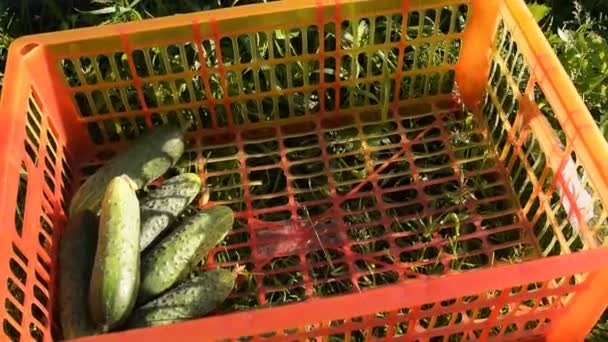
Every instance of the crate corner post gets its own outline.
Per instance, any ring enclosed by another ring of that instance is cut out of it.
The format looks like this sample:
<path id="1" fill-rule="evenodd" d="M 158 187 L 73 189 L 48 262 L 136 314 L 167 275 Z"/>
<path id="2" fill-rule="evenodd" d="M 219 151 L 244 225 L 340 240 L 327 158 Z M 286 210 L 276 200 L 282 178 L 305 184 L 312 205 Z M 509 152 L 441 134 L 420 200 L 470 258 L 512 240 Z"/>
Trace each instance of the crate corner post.
<path id="1" fill-rule="evenodd" d="M 498 21 L 499 8 L 500 0 L 473 0 L 471 3 L 471 15 L 463 36 L 463 46 L 460 59 L 456 68 L 456 83 L 458 87 L 459 94 L 464 104 L 474 110 L 478 110 L 485 90 L 490 68 L 493 39 Z"/>
<path id="2" fill-rule="evenodd" d="M 584 341 L 602 314 L 607 309 L 608 297 L 608 292 L 605 290 L 608 285 L 608 268 L 607 268 L 590 273 L 586 281 L 589 285 L 574 295 L 568 304 L 566 310 L 556 318 L 551 328 L 546 337 L 546 342 L 573 341 Z"/>

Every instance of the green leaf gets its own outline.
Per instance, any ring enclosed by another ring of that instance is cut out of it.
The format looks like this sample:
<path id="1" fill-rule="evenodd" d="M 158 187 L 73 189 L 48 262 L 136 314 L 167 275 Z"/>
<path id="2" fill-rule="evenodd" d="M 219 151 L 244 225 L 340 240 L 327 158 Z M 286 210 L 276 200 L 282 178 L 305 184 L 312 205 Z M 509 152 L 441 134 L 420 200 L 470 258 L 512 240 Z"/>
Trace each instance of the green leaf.
<path id="1" fill-rule="evenodd" d="M 277 30 L 275 30 L 275 35 L 277 39 L 281 40 L 285 40 L 287 36 L 285 33 L 285 30 L 279 29 Z M 292 38 L 300 36 L 300 30 L 295 30 L 297 31 L 289 31 L 289 38 Z"/>
<path id="2" fill-rule="evenodd" d="M 539 4 L 533 3 L 535 4 L 529 4 L 528 7 L 533 16 L 537 23 L 538 22 L 540 21 L 547 16 L 551 9 L 548 5 L 544 4 Z"/>
<path id="3" fill-rule="evenodd" d="M 367 38 L 369 34 L 369 28 L 368 24 L 365 20 L 361 20 L 359 23 L 357 30 L 358 32 L 358 43 L 357 41 L 358 46 L 365 46 L 367 42 Z"/>
<path id="4" fill-rule="evenodd" d="M 557 33 L 560 38 L 563 42 L 568 42 L 572 39 L 573 33 L 572 31 L 568 30 L 564 30 L 560 28 L 558 28 Z"/>
<path id="5" fill-rule="evenodd" d="M 107 7 L 95 10 L 85 11 L 80 10 L 76 8 L 74 9 L 78 12 L 84 14 L 89 14 L 98 15 L 111 14 L 116 12 L 120 10 L 118 6 L 109 6 L 111 7 Z"/>
<path id="6" fill-rule="evenodd" d="M 279 29 L 274 31 L 276 39 L 284 40 L 286 36 L 284 32 L 284 30 Z"/>
<path id="7" fill-rule="evenodd" d="M 324 73 L 330 75 L 335 75 L 335 70 L 331 68 L 324 68 Z M 315 71 L 318 72 L 318 71 L 319 70 Z"/>
<path id="8" fill-rule="evenodd" d="M 377 103 L 380 103 L 379 99 L 372 93 L 363 89 L 358 88 L 354 87 L 353 90 L 355 94 L 363 96 L 373 100 Z"/>
<path id="9" fill-rule="evenodd" d="M 588 78 L 586 83 L 590 84 L 589 85 L 589 88 L 592 89 L 603 83 L 607 75 L 601 74 L 590 78 Z"/>
<path id="10" fill-rule="evenodd" d="M 383 120 L 387 120 L 388 118 L 389 106 L 391 85 L 390 72 L 388 66 L 388 62 L 386 57 L 384 57 L 383 70 L 384 80 L 383 85 L 384 91 L 382 101 L 383 101 L 382 108 L 382 116 Z"/>
<path id="11" fill-rule="evenodd" d="M 130 9 L 134 9 L 136 5 L 137 6 L 141 1 L 142 0 L 135 0 L 129 4 L 128 7 Z M 138 12 L 138 17 L 142 18 L 141 17 L 141 16 Z"/>

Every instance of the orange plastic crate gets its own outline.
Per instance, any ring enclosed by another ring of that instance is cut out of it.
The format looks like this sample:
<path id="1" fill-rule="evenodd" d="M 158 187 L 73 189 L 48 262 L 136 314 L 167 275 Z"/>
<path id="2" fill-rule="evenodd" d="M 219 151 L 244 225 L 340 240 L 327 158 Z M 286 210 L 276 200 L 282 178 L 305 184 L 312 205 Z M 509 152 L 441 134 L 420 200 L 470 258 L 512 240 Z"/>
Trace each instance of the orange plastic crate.
<path id="1" fill-rule="evenodd" d="M 138 22 L 25 37 L 11 45 L 1 106 L 0 164 L 2 229 L 0 244 L 0 285 L 2 340 L 53 340 L 60 336 L 54 308 L 57 246 L 71 192 L 97 167 L 151 125 L 194 119 L 195 127 L 189 133 L 190 145 L 181 169 L 196 170 L 211 187 L 211 205 L 228 204 L 238 212 L 234 230 L 223 245 L 210 254 L 207 267 L 246 265 L 251 272 L 225 304 L 209 317 L 157 328 L 134 330 L 95 337 L 90 341 L 129 340 L 163 341 L 260 340 L 367 340 L 393 338 L 409 341 L 530 340 L 581 341 L 608 304 L 608 250 L 603 246 L 608 214 L 608 146 L 522 0 L 323 0 L 292 0 Z"/>

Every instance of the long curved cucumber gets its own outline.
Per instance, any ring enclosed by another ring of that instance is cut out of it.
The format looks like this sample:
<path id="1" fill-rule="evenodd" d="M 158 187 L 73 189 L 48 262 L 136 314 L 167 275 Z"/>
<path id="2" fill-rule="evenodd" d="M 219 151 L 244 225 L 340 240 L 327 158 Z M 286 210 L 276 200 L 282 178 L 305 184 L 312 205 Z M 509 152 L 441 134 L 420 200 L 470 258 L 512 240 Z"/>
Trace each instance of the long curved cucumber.
<path id="1" fill-rule="evenodd" d="M 171 166 L 175 164 L 182 155 L 185 147 L 183 130 L 178 125 L 163 125 L 143 134 L 125 150 L 120 152 L 88 178 L 79 188 L 70 202 L 69 215 L 74 215 L 79 211 L 86 209 L 98 212 L 100 205 L 101 199 L 108 184 L 112 179 L 121 175 L 127 175 L 136 185 L 140 189 L 165 173 Z"/>
<path id="2" fill-rule="evenodd" d="M 88 308 L 88 295 L 91 272 L 94 262 L 98 231 L 98 218 L 92 211 L 84 210 L 69 219 L 61 235 L 59 246 L 58 269 L 58 298 L 59 316 L 63 339 L 72 339 L 86 336 L 95 335 L 101 332 L 93 321 Z"/>
<path id="3" fill-rule="evenodd" d="M 128 318 L 134 306 L 139 285 L 140 265 L 139 240 L 140 236 L 140 222 L 139 201 L 134 190 L 135 186 L 128 177 L 121 176 L 111 180 L 106 190 L 101 204 L 99 234 L 89 292 L 89 302 L 92 318 L 104 332 L 118 326 Z"/>
<path id="4" fill-rule="evenodd" d="M 151 191 L 140 201 L 141 219 L 141 227 L 140 250 L 142 251 L 149 247 L 165 229 L 171 225 L 190 203 L 191 203 L 201 190 L 202 182 L 199 176 L 193 173 L 184 173 L 168 179 L 158 188 Z"/>
<path id="5" fill-rule="evenodd" d="M 135 309 L 132 315 L 126 324 L 127 328 L 135 328 L 164 325 L 201 317 L 213 310 L 226 299 L 234 287 L 237 276 L 237 272 L 224 269 L 217 269 L 204 272 L 190 279 L 183 282 L 173 289 L 168 291 L 159 297 Z"/>
<path id="6" fill-rule="evenodd" d="M 141 282 L 138 294 L 138 303 L 144 303 L 154 298 L 172 287 L 185 278 L 210 250 L 223 240 L 231 229 L 234 221 L 234 214 L 228 206 L 217 206 L 203 210 L 194 215 L 187 218 L 151 249 L 142 255 L 141 266 Z"/>

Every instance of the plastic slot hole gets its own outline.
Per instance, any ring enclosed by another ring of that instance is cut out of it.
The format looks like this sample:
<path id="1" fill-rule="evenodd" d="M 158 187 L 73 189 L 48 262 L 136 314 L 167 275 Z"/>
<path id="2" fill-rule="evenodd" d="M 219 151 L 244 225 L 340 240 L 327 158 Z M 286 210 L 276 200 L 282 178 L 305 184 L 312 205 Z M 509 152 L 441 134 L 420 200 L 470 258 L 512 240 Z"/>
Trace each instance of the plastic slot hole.
<path id="1" fill-rule="evenodd" d="M 36 43 L 30 43 L 25 45 L 20 49 L 20 54 L 24 56 L 25 55 L 29 53 L 31 51 L 39 45 Z"/>
<path id="2" fill-rule="evenodd" d="M 240 47 L 237 47 L 239 51 L 235 51 L 235 44 L 233 44 L 233 39 L 229 37 L 224 37 L 220 39 L 220 49 L 222 56 L 222 63 L 226 65 L 233 65 L 235 62 L 235 57 L 242 54 L 248 56 L 242 59 L 242 63 L 247 63 L 251 62 L 253 58 L 255 58 L 256 53 L 253 49 L 258 45 L 255 43 L 251 44 L 251 39 L 255 40 L 255 36 L 252 34 L 248 35 L 242 35 L 238 37 L 238 38 L 241 43 Z"/>
<path id="3" fill-rule="evenodd" d="M 26 126 L 26 134 L 27 138 L 26 141 L 26 145 L 30 145 L 27 143 L 29 143 L 35 147 L 31 149 L 33 150 L 37 150 L 39 146 L 39 140 L 38 135 L 34 133 L 34 130 L 38 127 L 36 126 L 31 126 L 36 124 L 30 124 L 28 119 L 28 123 Z M 38 153 L 31 151 L 33 152 L 29 155 L 31 156 L 33 161 L 36 162 L 36 154 Z"/>
<path id="4" fill-rule="evenodd" d="M 215 67 L 219 64 L 218 63 L 216 52 L 215 42 L 212 40 L 203 40 L 202 44 L 203 50 L 203 59 L 204 63 L 208 69 L 209 68 Z"/>
<path id="5" fill-rule="evenodd" d="M 49 240 L 47 239 L 43 233 L 39 233 L 38 236 L 38 240 L 40 245 L 46 253 L 46 254 L 50 256 L 51 252 L 51 244 Z"/>
<path id="6" fill-rule="evenodd" d="M 132 53 L 133 62 L 136 68 L 137 76 L 144 78 L 149 76 L 150 74 L 147 67 L 146 68 L 147 63 L 145 62 L 144 53 L 142 50 L 134 50 Z M 128 57 L 124 57 L 120 56 L 121 64 L 127 64 L 128 68 Z M 130 72 L 130 67 L 129 70 Z"/>
<path id="7" fill-rule="evenodd" d="M 32 90 L 31 95 L 28 100 L 28 103 L 31 114 L 33 114 L 34 118 L 37 123 L 41 123 L 42 118 L 40 112 L 42 107 L 41 103 L 37 94 L 34 90 Z"/>
<path id="8" fill-rule="evenodd" d="M 48 305 L 49 299 L 48 297 L 42 289 L 42 288 L 37 285 L 34 285 L 34 295 L 37 300 L 44 306 L 46 307 Z"/>
<path id="9" fill-rule="evenodd" d="M 540 326 L 540 322 L 541 323 L 539 319 L 535 319 L 537 320 L 531 320 L 525 323 L 524 328 L 526 330 L 533 330 Z"/>
<path id="10" fill-rule="evenodd" d="M 21 250 L 13 243 L 12 244 L 12 249 L 15 254 L 16 255 L 17 255 L 22 262 L 27 266 L 28 262 L 28 260 Z"/>
<path id="11" fill-rule="evenodd" d="M 112 103 L 113 111 L 116 112 L 125 112 L 126 108 L 122 98 L 121 93 L 118 89 L 119 88 L 110 88 L 105 94 L 107 95 L 110 100 L 111 105 Z"/>
<path id="12" fill-rule="evenodd" d="M 505 330 L 505 335 L 508 334 L 514 333 L 518 331 L 519 329 L 517 325 L 518 324 L 512 323 L 508 325 L 507 326 Z"/>
<path id="13" fill-rule="evenodd" d="M 170 68 L 172 73 L 178 73 L 183 72 L 186 70 L 190 70 L 188 56 L 186 54 L 185 48 L 188 48 L 189 55 L 191 56 L 192 47 L 192 43 L 187 43 L 183 45 L 170 45 L 166 47 L 166 53 L 170 63 Z M 192 58 L 189 59 L 192 60 Z"/>
<path id="14" fill-rule="evenodd" d="M 45 217 L 41 216 L 40 217 L 40 223 L 42 228 L 49 236 L 53 236 L 54 231 L 52 226 Z"/>
<path id="15" fill-rule="evenodd" d="M 15 304 L 8 299 L 6 299 L 5 302 L 5 307 L 6 311 L 14 320 L 20 324 L 21 324 L 23 316 L 22 312 L 19 309 Z"/>
<path id="16" fill-rule="evenodd" d="M 336 50 L 337 43 L 335 35 L 336 31 L 336 27 L 335 29 L 336 24 L 334 22 L 330 22 L 325 24 L 324 29 L 325 36 L 324 39 L 324 47 L 326 52 L 332 52 Z M 333 33 L 334 34 L 329 34 L 329 33 Z"/>
<path id="17" fill-rule="evenodd" d="M 85 117 L 89 117 L 93 114 L 88 98 L 86 94 L 82 92 L 76 92 L 74 95 L 74 100 L 79 112 L 81 116 Z"/>
<path id="18" fill-rule="evenodd" d="M 57 151 L 57 147 L 58 147 L 56 140 L 50 129 L 46 131 L 48 132 L 47 133 L 48 143 L 53 151 Z"/>
<path id="19" fill-rule="evenodd" d="M 32 137 L 29 128 L 26 127 L 26 133 L 28 134 L 29 140 L 27 138 L 24 142 L 24 146 L 27 154 L 34 165 L 37 166 L 38 158 L 37 153 L 29 142 L 30 141 L 31 141 Z M 39 144 L 36 140 L 35 145 Z"/>
<path id="20" fill-rule="evenodd" d="M 46 310 L 41 309 L 38 305 L 32 303 L 31 308 L 31 312 L 35 319 L 45 328 L 48 324 L 48 319 L 45 313 Z"/>
<path id="21" fill-rule="evenodd" d="M 72 174 L 71 169 L 65 157 L 65 155 L 63 159 L 62 157 L 62 168 L 61 172 L 64 186 L 69 187 L 70 184 L 72 179 Z"/>
<path id="22" fill-rule="evenodd" d="M 413 11 L 409 13 L 407 27 L 407 37 L 410 41 L 411 40 L 418 38 L 419 29 L 420 21 L 420 12 L 417 11 Z"/>
<path id="23" fill-rule="evenodd" d="M 436 17 L 436 11 L 433 9 L 428 9 L 430 10 L 426 10 L 425 16 L 423 19 L 422 36 L 425 37 L 430 37 L 434 35 L 436 28 L 437 23 L 435 19 Z"/>
<path id="24" fill-rule="evenodd" d="M 42 277 L 38 271 L 35 271 L 35 276 L 37 281 L 39 281 L 43 288 L 47 289 L 48 291 L 49 286 L 47 281 Z"/>
<path id="25" fill-rule="evenodd" d="M 408 331 L 409 326 L 408 322 L 401 322 L 399 323 L 395 323 L 394 326 L 394 337 L 400 337 L 406 335 Z"/>
<path id="26" fill-rule="evenodd" d="M 37 259 L 38 261 L 40 266 L 45 270 L 47 274 L 50 274 L 51 270 L 49 264 L 46 262 L 44 260 L 41 256 L 41 255 L 37 253 Z"/>
<path id="27" fill-rule="evenodd" d="M 31 322 L 29 326 L 30 334 L 34 339 L 34 340 L 38 342 L 42 342 L 44 339 L 44 334 L 41 328 L 39 328 L 36 324 L 32 323 Z"/>
<path id="28" fill-rule="evenodd" d="M 39 124 L 34 118 L 31 111 L 28 111 L 27 118 L 26 132 L 28 136 L 29 139 L 37 146 L 39 146 L 39 138 L 41 131 L 39 125 Z"/>
<path id="29" fill-rule="evenodd" d="M 388 326 L 376 326 L 372 328 L 372 336 L 375 338 L 384 338 L 388 337 Z"/>
<path id="30" fill-rule="evenodd" d="M 463 4 L 458 7 L 457 15 L 457 19 L 456 32 L 463 32 L 466 26 L 468 19 L 468 13 L 469 9 L 468 5 Z"/>
<path id="31" fill-rule="evenodd" d="M 66 59 L 62 59 L 59 63 L 67 82 L 70 87 L 77 87 L 82 85 L 80 81 L 76 72 L 74 64 L 72 60 Z"/>
<path id="32" fill-rule="evenodd" d="M 51 176 L 49 174 L 47 170 L 45 170 L 44 173 L 44 178 L 45 182 L 48 186 L 52 193 L 53 192 L 55 191 L 55 183 Z"/>
<path id="33" fill-rule="evenodd" d="M 94 105 L 95 113 L 93 114 L 108 114 L 110 111 L 109 105 L 106 100 L 103 94 L 100 90 L 94 90 L 91 94 L 92 100 L 95 106 Z"/>
<path id="34" fill-rule="evenodd" d="M 13 342 L 19 342 L 21 334 L 20 333 L 15 327 L 6 320 L 4 320 L 3 323 L 3 331 L 6 336 Z"/>
<path id="35" fill-rule="evenodd" d="M 114 54 L 114 60 L 115 66 L 118 70 L 120 75 L 121 80 L 128 80 L 132 78 L 130 69 L 128 63 L 127 54 L 120 52 Z M 114 70 L 114 65 L 113 68 Z"/>
<path id="36" fill-rule="evenodd" d="M 25 293 L 19 286 L 11 277 L 7 281 L 7 288 L 10 294 L 21 304 L 25 303 L 24 302 L 25 297 Z"/>
<path id="37" fill-rule="evenodd" d="M 144 49 L 148 51 L 149 59 L 150 60 L 152 69 L 155 75 L 166 75 L 168 66 L 166 65 L 166 61 L 163 55 L 161 49 L 163 48 L 153 47 L 155 48 Z"/>
<path id="38" fill-rule="evenodd" d="M 97 84 L 98 82 L 97 76 L 93 69 L 93 66 L 90 58 L 85 56 L 78 58 L 77 62 L 79 62 L 80 66 L 80 71 L 83 75 L 85 79 L 88 84 Z"/>
<path id="39" fill-rule="evenodd" d="M 11 258 L 9 262 L 10 269 L 12 273 L 16 278 L 23 285 L 25 285 L 27 280 L 27 276 L 25 270 L 19 265 L 15 259 Z"/>

